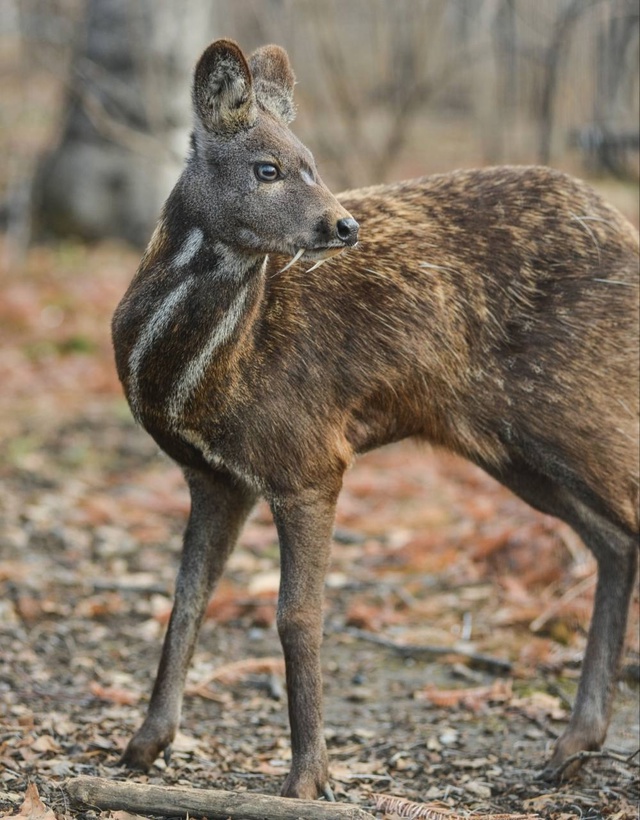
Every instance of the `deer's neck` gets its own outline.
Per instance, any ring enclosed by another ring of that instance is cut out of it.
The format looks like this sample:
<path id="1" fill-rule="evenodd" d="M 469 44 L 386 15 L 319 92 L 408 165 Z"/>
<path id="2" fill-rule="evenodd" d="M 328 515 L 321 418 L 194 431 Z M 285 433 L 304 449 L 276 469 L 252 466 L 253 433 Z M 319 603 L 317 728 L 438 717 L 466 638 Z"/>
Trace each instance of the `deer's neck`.
<path id="1" fill-rule="evenodd" d="M 213 369 L 220 379 L 238 355 L 239 348 L 249 329 L 262 286 L 266 257 L 242 256 L 206 235 L 202 228 L 192 227 L 179 236 L 172 230 L 170 248 L 166 241 L 167 233 L 161 226 L 151 242 L 138 274 L 123 302 L 124 310 L 129 319 L 129 343 L 125 367 L 129 398 L 135 416 L 140 420 L 150 416 L 162 416 L 173 428 L 192 409 L 205 379 L 209 380 Z"/>

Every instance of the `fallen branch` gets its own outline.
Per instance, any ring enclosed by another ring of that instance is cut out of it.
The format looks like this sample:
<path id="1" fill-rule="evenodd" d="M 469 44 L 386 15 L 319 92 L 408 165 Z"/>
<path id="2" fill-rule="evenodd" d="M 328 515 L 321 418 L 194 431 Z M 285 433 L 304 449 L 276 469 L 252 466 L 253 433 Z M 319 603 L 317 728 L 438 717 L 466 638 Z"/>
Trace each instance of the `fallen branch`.
<path id="1" fill-rule="evenodd" d="M 348 628 L 347 633 L 352 636 L 379 645 L 397 652 L 404 657 L 411 657 L 419 655 L 438 657 L 456 655 L 466 658 L 470 666 L 476 668 L 481 668 L 498 673 L 507 673 L 511 671 L 513 665 L 508 661 L 479 653 L 462 644 L 457 644 L 447 647 L 428 645 L 413 645 L 396 642 L 367 631 L 355 628 Z"/>
<path id="2" fill-rule="evenodd" d="M 124 811 L 145 815 L 208 817 L 214 820 L 263 820 L 267 817 L 273 820 L 375 820 L 371 814 L 357 807 L 344 804 L 297 800 L 254 793 L 239 793 L 220 790 L 196 789 L 149 785 L 125 781 L 113 781 L 102 778 L 83 776 L 66 781 L 65 789 L 72 804 L 82 807 L 88 807 L 112 811 Z"/>

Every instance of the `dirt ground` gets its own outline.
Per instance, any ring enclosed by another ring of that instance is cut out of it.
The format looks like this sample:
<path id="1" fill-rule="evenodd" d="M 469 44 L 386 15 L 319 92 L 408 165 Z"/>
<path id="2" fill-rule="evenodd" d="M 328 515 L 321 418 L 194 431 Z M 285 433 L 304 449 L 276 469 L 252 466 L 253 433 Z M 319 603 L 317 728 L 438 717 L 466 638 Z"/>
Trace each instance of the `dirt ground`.
<path id="1" fill-rule="evenodd" d="M 181 728 L 168 765 L 160 759 L 148 775 L 128 774 L 117 768 L 117 759 L 145 711 L 170 606 L 188 500 L 180 472 L 133 423 L 120 396 L 108 343 L 108 317 L 133 268 L 132 258 L 120 248 L 34 251 L 22 276 L 7 280 L 0 316 L 2 398 L 0 402 L 0 816 L 18 814 L 29 783 L 35 783 L 44 804 L 60 817 L 109 817 L 108 812 L 79 812 L 68 805 L 63 784 L 76 775 L 278 794 L 290 757 L 281 655 L 274 622 L 278 577 L 277 542 L 268 509 L 260 505 L 246 528 L 210 608 L 189 678 Z M 406 443 L 366 456 L 348 474 L 339 508 L 334 559 L 327 585 L 324 657 L 327 738 L 335 796 L 375 812 L 376 796 L 392 796 L 465 815 L 528 813 L 547 818 L 638 818 L 638 749 L 638 599 L 636 593 L 607 750 L 614 755 L 589 761 L 577 778 L 555 786 L 535 779 L 565 723 L 576 685 L 594 595 L 594 560 L 567 527 L 532 511 L 475 468 L 449 456 Z M 451 648 L 451 654 L 430 654 L 428 647 Z"/>

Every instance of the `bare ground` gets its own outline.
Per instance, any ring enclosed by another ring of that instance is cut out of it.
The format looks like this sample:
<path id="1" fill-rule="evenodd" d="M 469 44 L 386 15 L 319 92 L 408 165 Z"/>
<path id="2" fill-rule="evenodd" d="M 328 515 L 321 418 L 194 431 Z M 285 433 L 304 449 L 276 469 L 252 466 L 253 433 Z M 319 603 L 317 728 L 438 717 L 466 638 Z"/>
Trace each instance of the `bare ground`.
<path id="1" fill-rule="evenodd" d="M 339 513 L 335 559 L 328 582 L 324 655 L 327 736 L 335 796 L 372 810 L 374 795 L 392 795 L 465 813 L 537 813 L 546 818 L 638 817 L 638 760 L 593 759 L 574 780 L 556 786 L 536 780 L 554 737 L 561 732 L 575 688 L 593 589 L 593 563 L 568 529 L 531 511 L 475 469 L 449 457 L 402 444 L 363 459 L 348 477 Z M 116 767 L 118 757 L 141 718 L 152 683 L 168 612 L 188 499 L 178 470 L 161 456 L 114 399 L 50 415 L 45 407 L 6 422 L 0 475 L 0 815 L 18 813 L 28 782 L 35 782 L 46 805 L 64 817 L 95 817 L 99 812 L 78 813 L 67 806 L 62 785 L 67 777 L 83 775 L 278 794 L 290 757 L 280 650 L 274 624 L 277 565 L 275 532 L 266 507 L 260 507 L 246 529 L 206 621 L 188 685 L 181 730 L 168 765 L 161 759 L 148 775 L 128 774 Z M 626 657 L 627 672 L 620 681 L 608 749 L 624 757 L 638 750 L 637 615 L 636 597 Z M 392 644 L 451 646 L 463 638 L 468 649 L 512 664 L 502 674 L 455 654 L 435 658 L 395 651 Z M 361 636 L 364 631 L 390 643 L 386 647 Z"/>

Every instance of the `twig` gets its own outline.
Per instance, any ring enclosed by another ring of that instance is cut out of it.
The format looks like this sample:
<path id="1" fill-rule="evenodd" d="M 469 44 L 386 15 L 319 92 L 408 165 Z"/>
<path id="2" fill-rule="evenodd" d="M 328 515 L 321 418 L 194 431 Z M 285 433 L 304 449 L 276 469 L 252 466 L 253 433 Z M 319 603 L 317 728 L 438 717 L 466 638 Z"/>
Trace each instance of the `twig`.
<path id="1" fill-rule="evenodd" d="M 597 579 L 595 573 L 582 580 L 565 592 L 562 597 L 555 601 L 543 612 L 530 623 L 529 628 L 533 632 L 537 632 L 568 603 L 581 595 L 587 590 L 595 585 Z"/>
<path id="2" fill-rule="evenodd" d="M 374 820 L 372 815 L 360 808 L 344 804 L 297 800 L 246 792 L 239 793 L 219 790 L 178 788 L 109 780 L 101 778 L 84 776 L 72 779 L 65 784 L 66 791 L 73 805 L 113 811 L 124 811 L 147 815 L 208 817 L 214 820 L 263 820 L 267 817 L 273 820 Z"/>
<path id="3" fill-rule="evenodd" d="M 132 592 L 138 593 L 144 595 L 160 595 L 167 596 L 169 592 L 167 585 L 148 581 L 145 576 L 139 577 L 134 575 L 126 576 L 122 579 L 112 578 L 96 578 L 90 579 L 87 583 L 91 585 L 95 591 L 111 591 L 127 593 Z M 77 584 L 77 580 L 73 578 L 69 579 L 62 579 L 63 584 L 71 586 Z"/>
<path id="4" fill-rule="evenodd" d="M 606 750 L 590 751 L 580 751 L 575 753 L 567 758 L 559 765 L 553 769 L 545 769 L 538 775 L 536 779 L 549 780 L 558 780 L 566 769 L 576 762 L 581 762 L 592 759 L 610 759 L 627 766 L 638 766 L 638 763 L 633 763 L 633 760 L 640 752 L 639 748 L 630 755 L 624 755 Z"/>
<path id="5" fill-rule="evenodd" d="M 451 655 L 457 655 L 465 657 L 468 661 L 470 666 L 483 668 L 498 673 L 507 673 L 511 671 L 513 665 L 508 661 L 483 654 L 475 652 L 465 645 L 457 644 L 447 647 L 428 645 L 413 645 L 396 642 L 367 631 L 355 628 L 348 628 L 347 633 L 352 636 L 393 650 L 405 657 L 420 655 L 439 657 Z"/>
<path id="6" fill-rule="evenodd" d="M 552 681 L 547 683 L 547 688 L 550 693 L 555 696 L 559 698 L 564 706 L 570 711 L 573 709 L 573 704 L 571 698 L 563 691 L 561 687 Z"/>
<path id="7" fill-rule="evenodd" d="M 159 161 L 171 160 L 175 162 L 183 158 L 177 153 L 156 138 L 141 131 L 113 117 L 98 96 L 77 82 L 74 87 L 74 91 L 82 102 L 85 113 L 99 134 L 133 152 L 145 157 L 150 156 Z"/>

